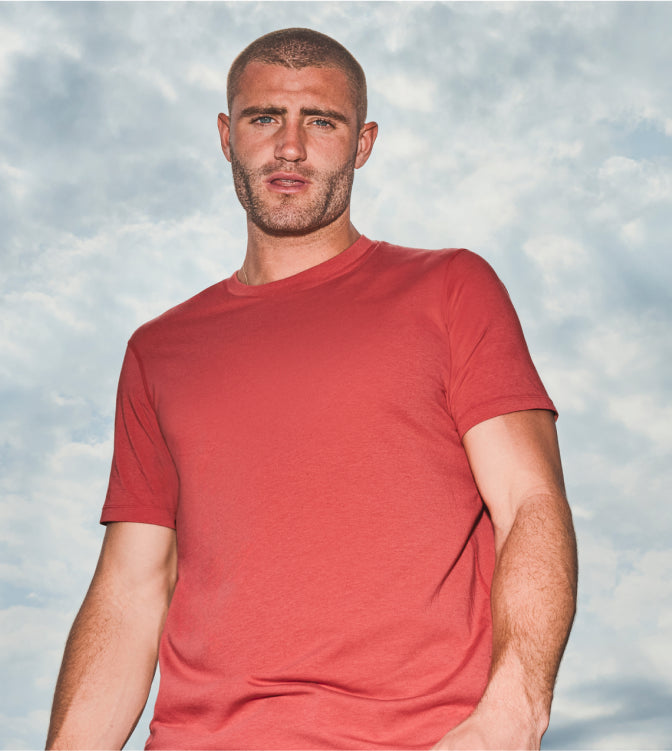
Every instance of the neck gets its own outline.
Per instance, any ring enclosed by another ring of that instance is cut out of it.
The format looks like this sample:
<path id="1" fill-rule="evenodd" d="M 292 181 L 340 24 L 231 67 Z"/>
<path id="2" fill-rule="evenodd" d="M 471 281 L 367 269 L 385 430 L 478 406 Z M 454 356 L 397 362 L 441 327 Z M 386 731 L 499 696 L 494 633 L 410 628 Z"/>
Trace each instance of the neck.
<path id="1" fill-rule="evenodd" d="M 239 272 L 238 276 L 241 281 L 253 285 L 265 284 L 291 276 L 321 263 L 337 255 L 354 243 L 360 235 L 350 220 L 347 210 L 339 219 L 327 226 L 306 235 L 286 236 L 273 236 L 267 234 L 248 221 L 248 237 L 247 250 L 243 266 L 244 271 Z"/>

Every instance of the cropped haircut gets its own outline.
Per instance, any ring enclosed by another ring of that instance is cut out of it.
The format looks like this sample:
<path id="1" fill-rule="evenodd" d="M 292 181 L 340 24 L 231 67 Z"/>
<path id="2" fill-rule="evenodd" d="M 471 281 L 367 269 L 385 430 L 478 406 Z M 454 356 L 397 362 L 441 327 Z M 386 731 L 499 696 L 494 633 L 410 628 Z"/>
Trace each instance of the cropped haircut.
<path id="1" fill-rule="evenodd" d="M 227 102 L 230 114 L 234 97 L 238 93 L 240 79 L 247 65 L 252 62 L 283 66 L 292 69 L 300 69 L 306 67 L 334 68 L 340 70 L 346 75 L 356 109 L 358 128 L 365 122 L 367 109 L 367 92 L 365 75 L 360 65 L 350 52 L 341 44 L 325 34 L 306 28 L 289 28 L 269 33 L 255 40 L 238 55 L 232 64 L 227 77 Z"/>

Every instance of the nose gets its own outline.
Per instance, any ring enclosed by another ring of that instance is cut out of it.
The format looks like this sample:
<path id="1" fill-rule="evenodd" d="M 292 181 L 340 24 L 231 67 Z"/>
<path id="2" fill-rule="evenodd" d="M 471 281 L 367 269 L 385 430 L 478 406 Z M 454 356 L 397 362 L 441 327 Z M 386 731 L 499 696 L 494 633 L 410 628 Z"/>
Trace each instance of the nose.
<path id="1" fill-rule="evenodd" d="M 286 121 L 282 128 L 278 131 L 275 149 L 275 158 L 293 162 L 302 161 L 306 159 L 306 151 L 303 131 L 300 122 L 294 122 Z"/>

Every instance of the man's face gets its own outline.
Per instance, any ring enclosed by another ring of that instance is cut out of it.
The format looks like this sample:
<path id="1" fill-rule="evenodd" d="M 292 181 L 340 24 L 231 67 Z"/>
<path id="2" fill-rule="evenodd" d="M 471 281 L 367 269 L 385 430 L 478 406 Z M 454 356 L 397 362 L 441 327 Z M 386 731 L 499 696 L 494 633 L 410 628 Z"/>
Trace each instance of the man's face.
<path id="1" fill-rule="evenodd" d="M 231 162 L 235 189 L 250 221 L 265 233 L 277 235 L 306 234 L 326 226 L 344 214 L 348 208 L 355 169 L 366 161 L 373 139 L 367 149 L 357 126 L 356 110 L 345 73 L 337 69 L 311 67 L 297 70 L 254 62 L 243 71 L 229 117 L 220 114 L 220 130 L 224 153 Z"/>

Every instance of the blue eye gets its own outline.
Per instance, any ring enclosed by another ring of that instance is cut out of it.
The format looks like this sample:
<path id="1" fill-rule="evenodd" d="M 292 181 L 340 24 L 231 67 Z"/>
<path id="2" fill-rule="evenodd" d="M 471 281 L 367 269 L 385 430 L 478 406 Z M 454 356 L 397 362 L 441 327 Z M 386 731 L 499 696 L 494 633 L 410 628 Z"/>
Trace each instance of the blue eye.
<path id="1" fill-rule="evenodd" d="M 319 119 L 312 122 L 320 127 L 332 127 L 332 123 L 326 120 L 322 119 Z"/>
<path id="2" fill-rule="evenodd" d="M 269 124 L 273 121 L 271 116 L 261 116 L 256 118 L 253 122 L 263 124 Z"/>

